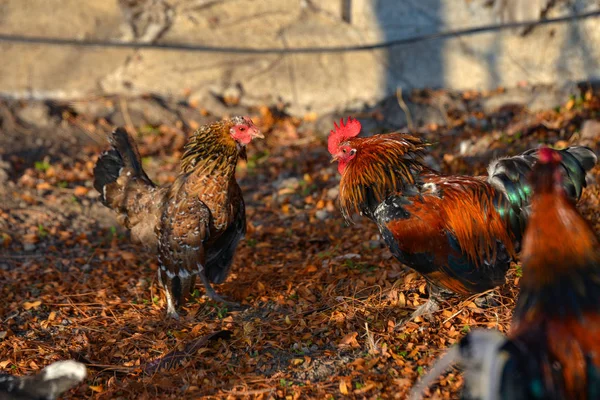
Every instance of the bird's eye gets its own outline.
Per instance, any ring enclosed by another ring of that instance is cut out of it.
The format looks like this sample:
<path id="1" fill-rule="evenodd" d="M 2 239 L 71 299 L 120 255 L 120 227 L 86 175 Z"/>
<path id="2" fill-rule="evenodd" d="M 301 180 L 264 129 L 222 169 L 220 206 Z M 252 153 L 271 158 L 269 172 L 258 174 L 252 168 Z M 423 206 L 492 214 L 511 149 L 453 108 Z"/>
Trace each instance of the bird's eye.
<path id="1" fill-rule="evenodd" d="M 240 127 L 239 129 L 240 131 L 244 131 L 246 129 L 244 127 Z"/>
<path id="2" fill-rule="evenodd" d="M 356 149 L 351 149 L 350 154 L 350 155 L 354 155 L 356 153 Z"/>
<path id="3" fill-rule="evenodd" d="M 342 149 L 342 152 L 345 153 L 348 151 L 346 149 Z"/>

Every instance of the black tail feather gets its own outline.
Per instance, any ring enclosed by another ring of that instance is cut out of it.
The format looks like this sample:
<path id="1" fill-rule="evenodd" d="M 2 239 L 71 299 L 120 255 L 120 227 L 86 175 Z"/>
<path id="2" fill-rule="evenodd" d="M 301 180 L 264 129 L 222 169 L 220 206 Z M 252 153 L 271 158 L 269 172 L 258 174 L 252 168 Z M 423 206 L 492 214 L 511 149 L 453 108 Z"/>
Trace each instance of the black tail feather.
<path id="1" fill-rule="evenodd" d="M 118 151 L 111 149 L 101 154 L 94 168 L 94 181 L 93 183 L 94 187 L 100 194 L 101 201 L 106 204 L 105 192 L 104 189 L 108 184 L 115 182 L 118 178 L 121 170 L 124 166 L 123 160 Z"/>
<path id="2" fill-rule="evenodd" d="M 506 214 L 511 222 L 511 228 L 517 240 L 520 241 L 523 232 L 530 212 L 530 198 L 532 190 L 528 182 L 528 177 L 531 170 L 538 158 L 538 149 L 531 149 L 517 156 L 505 158 L 493 161 L 488 168 L 488 182 L 501 191 L 509 202 L 511 207 L 499 210 L 502 214 Z M 573 146 L 559 151 L 563 159 L 561 163 L 566 174 L 563 183 L 565 190 L 569 197 L 576 201 L 580 198 L 583 190 L 586 186 L 586 172 L 593 168 L 597 161 L 597 156 L 590 148 L 583 146 Z"/>
<path id="3" fill-rule="evenodd" d="M 98 160 L 94 169 L 94 188 L 100 193 L 102 202 L 106 205 L 108 200 L 106 198 L 106 186 L 113 183 L 118 179 L 123 168 L 127 168 L 131 178 L 140 178 L 149 184 L 153 186 L 152 182 L 143 170 L 140 156 L 136 144 L 124 128 L 116 128 L 108 138 L 112 148 L 101 155 Z"/>
<path id="4" fill-rule="evenodd" d="M 134 176 L 143 177 L 148 178 L 143 170 L 141 160 L 137 146 L 131 137 L 124 128 L 120 127 L 115 129 L 109 137 L 109 141 L 113 148 L 117 150 L 122 158 L 125 165 L 132 169 Z"/>

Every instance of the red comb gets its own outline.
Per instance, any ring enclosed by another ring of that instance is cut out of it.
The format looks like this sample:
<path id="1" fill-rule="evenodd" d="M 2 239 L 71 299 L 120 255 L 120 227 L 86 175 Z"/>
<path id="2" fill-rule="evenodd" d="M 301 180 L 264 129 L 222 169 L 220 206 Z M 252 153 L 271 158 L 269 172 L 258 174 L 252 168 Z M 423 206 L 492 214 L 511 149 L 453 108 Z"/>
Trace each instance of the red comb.
<path id="1" fill-rule="evenodd" d="M 335 122 L 334 124 L 335 130 L 331 130 L 328 140 L 328 150 L 332 155 L 336 153 L 339 145 L 342 142 L 358 135 L 361 129 L 361 125 L 359 121 L 349 116 L 347 122 L 344 126 L 343 117 L 340 121 L 339 127 Z"/>
<path id="2" fill-rule="evenodd" d="M 538 158 L 540 162 L 545 164 L 552 163 L 559 163 L 562 159 L 561 155 L 557 151 L 552 149 L 548 147 L 542 147 L 538 152 Z"/>

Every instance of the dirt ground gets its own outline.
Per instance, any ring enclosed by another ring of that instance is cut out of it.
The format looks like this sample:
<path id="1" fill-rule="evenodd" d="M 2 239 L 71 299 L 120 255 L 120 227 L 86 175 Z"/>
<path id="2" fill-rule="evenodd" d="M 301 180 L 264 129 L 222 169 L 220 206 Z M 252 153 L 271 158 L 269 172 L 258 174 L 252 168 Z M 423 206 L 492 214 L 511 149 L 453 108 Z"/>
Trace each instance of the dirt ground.
<path id="1" fill-rule="evenodd" d="M 249 114 L 267 137 L 248 146 L 248 162 L 239 164 L 238 177 L 247 204 L 248 236 L 239 246 L 230 277 L 215 289 L 227 297 L 248 306 L 245 310 L 230 310 L 205 298 L 200 284 L 178 322 L 164 317 L 164 300 L 156 282 L 156 259 L 129 240 L 128 233 L 118 226 L 112 212 L 100 204 L 91 184 L 94 161 L 106 146 L 105 135 L 116 125 L 126 125 L 136 132 L 145 168 L 157 184 L 171 182 L 178 170 L 178 160 L 187 136 L 199 125 L 222 116 L 210 116 L 197 104 L 172 104 L 148 96 L 133 99 L 103 98 L 67 104 L 0 100 L 0 372 L 28 375 L 54 361 L 72 358 L 88 364 L 89 378 L 63 398 L 126 399 L 175 398 L 360 398 L 373 399 L 404 398 L 413 383 L 443 351 L 475 326 L 507 331 L 521 271 L 517 264 L 510 271 L 505 285 L 493 291 L 499 305 L 481 310 L 472 299 L 451 299 L 433 321 L 405 321 L 410 313 L 426 300 L 425 281 L 396 261 L 380 240 L 375 224 L 359 217 L 354 225 L 345 224 L 337 207 L 339 175 L 326 150 L 326 137 L 335 116 L 293 118 L 276 108 L 243 109 L 225 108 L 227 114 Z M 574 142 L 597 146 L 600 99 L 590 90 L 583 90 L 581 96 L 565 99 L 564 107 L 533 114 L 514 104 L 487 115 L 478 108 L 476 100 L 493 94 L 468 93 L 450 97 L 443 124 L 427 124 L 414 131 L 434 144 L 427 162 L 447 173 L 481 174 L 491 158 L 547 143 L 562 147 Z M 596 168 L 579 204 L 582 212 L 600 233 L 598 173 Z M 432 398 L 456 398 L 462 382 L 459 370 L 454 368 L 431 389 Z M 383 111 L 355 114 L 376 132 L 388 118 Z M 426 92 L 415 96 L 422 102 L 445 96 L 444 92 Z"/>

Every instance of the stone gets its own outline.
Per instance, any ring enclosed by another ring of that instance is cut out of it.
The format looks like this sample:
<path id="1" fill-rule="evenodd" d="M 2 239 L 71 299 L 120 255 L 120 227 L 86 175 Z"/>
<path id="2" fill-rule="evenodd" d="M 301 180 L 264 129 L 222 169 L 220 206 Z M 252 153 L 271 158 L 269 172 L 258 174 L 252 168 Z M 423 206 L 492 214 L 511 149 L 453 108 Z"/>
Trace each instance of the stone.
<path id="1" fill-rule="evenodd" d="M 600 122 L 595 120 L 586 120 L 582 125 L 580 135 L 579 144 L 588 146 L 595 147 L 600 139 Z"/>
<path id="2" fill-rule="evenodd" d="M 57 118 L 50 115 L 50 108 L 41 102 L 34 102 L 29 102 L 22 108 L 16 111 L 16 115 L 18 119 L 27 124 L 39 128 L 45 128 L 53 126 L 57 124 Z"/>

